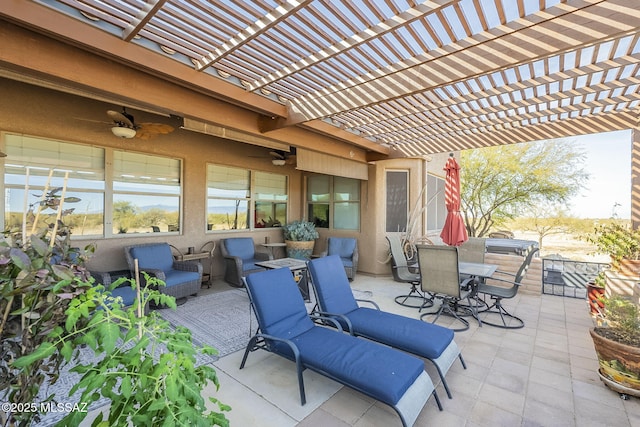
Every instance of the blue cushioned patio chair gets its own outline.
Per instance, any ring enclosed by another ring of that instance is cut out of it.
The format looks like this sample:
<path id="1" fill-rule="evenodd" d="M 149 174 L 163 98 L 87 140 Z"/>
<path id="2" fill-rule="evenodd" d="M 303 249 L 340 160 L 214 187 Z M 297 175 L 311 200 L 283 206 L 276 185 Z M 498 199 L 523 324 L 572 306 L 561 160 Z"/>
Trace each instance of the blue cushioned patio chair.
<path id="1" fill-rule="evenodd" d="M 353 238 L 349 238 L 329 237 L 327 240 L 327 251 L 322 252 L 321 256 L 335 255 L 339 256 L 344 267 L 347 276 L 349 280 L 353 280 L 355 277 L 357 269 L 359 256 L 358 251 L 357 239 Z"/>
<path id="2" fill-rule="evenodd" d="M 148 244 L 131 245 L 125 247 L 125 255 L 131 273 L 131 277 L 134 277 L 135 269 L 134 260 L 138 259 L 138 268 L 140 272 L 144 272 L 165 282 L 166 286 L 162 286 L 158 289 L 161 293 L 175 297 L 177 299 L 185 298 L 190 295 L 196 295 L 201 288 L 202 276 L 202 265 L 196 262 L 182 261 L 175 261 L 169 243 L 152 243 Z"/>
<path id="3" fill-rule="evenodd" d="M 225 271 L 224 280 L 233 286 L 242 288 L 243 284 L 242 278 L 253 273 L 266 270 L 263 268 L 255 265 L 256 262 L 272 260 L 273 256 L 269 253 L 256 251 L 253 239 L 249 237 L 243 237 L 239 238 L 228 238 L 220 240 L 220 247 L 225 267 Z"/>
<path id="4" fill-rule="evenodd" d="M 393 407 L 400 417 L 404 426 L 411 426 L 432 394 L 440 408 L 440 403 L 432 382 L 424 368 L 422 360 L 401 351 L 315 324 L 308 314 L 301 295 L 289 269 L 282 268 L 252 274 L 244 279 L 253 309 L 259 324 L 258 332 L 250 340 L 244 354 L 240 368 L 244 368 L 249 352 L 259 349 L 265 349 L 295 362 L 297 372 L 301 405 L 306 403 L 302 371 L 309 369 Z"/>
<path id="5" fill-rule="evenodd" d="M 308 264 L 308 268 L 316 294 L 316 300 L 322 315 L 336 317 L 344 329 L 354 335 L 364 337 L 419 356 L 428 359 L 435 365 L 448 397 L 452 397 L 445 376 L 455 360 L 459 359 L 466 370 L 466 365 L 454 338 L 454 332 L 450 329 L 418 320 L 380 310 L 374 301 L 355 299 L 346 277 L 339 268 L 340 260 L 334 256 L 311 260 Z M 360 307 L 357 302 L 366 302 L 376 308 Z"/>

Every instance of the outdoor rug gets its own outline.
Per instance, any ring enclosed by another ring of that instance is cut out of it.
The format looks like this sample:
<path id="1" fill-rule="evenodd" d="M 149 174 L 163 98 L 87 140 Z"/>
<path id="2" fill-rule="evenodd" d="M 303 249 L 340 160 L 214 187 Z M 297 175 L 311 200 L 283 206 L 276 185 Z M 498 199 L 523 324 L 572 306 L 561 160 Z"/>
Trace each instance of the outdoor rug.
<path id="1" fill-rule="evenodd" d="M 218 350 L 218 357 L 222 357 L 234 352 L 245 348 L 251 336 L 257 330 L 257 322 L 250 306 L 248 295 L 244 289 L 234 289 L 226 291 L 208 294 L 189 299 L 175 310 L 169 309 L 159 310 L 160 315 L 174 326 L 183 326 L 191 330 L 194 343 L 208 345 Z"/>

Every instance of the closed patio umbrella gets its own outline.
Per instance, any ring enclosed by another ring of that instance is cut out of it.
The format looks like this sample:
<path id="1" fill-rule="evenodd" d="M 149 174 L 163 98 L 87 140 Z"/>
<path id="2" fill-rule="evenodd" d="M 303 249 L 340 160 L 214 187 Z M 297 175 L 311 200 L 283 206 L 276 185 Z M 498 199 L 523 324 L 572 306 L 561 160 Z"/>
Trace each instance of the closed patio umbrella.
<path id="1" fill-rule="evenodd" d="M 460 193 L 459 166 L 452 154 L 447 161 L 444 168 L 446 172 L 445 187 L 445 204 L 448 212 L 443 229 L 440 236 L 446 245 L 455 246 L 459 246 L 469 239 L 464 222 L 460 212 Z"/>

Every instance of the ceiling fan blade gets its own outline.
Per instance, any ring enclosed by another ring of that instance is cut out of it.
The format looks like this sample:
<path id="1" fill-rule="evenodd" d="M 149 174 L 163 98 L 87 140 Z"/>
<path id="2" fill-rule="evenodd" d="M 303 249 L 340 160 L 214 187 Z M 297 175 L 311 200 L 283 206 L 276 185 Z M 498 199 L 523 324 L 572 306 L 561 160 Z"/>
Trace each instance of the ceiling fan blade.
<path id="1" fill-rule="evenodd" d="M 108 109 L 107 114 L 114 122 L 133 128 L 134 126 L 133 120 L 133 116 L 128 115 L 128 113 L 126 117 L 124 114 L 113 110 L 109 110 Z M 127 116 L 130 116 L 130 118 L 128 117 Z"/>
<path id="2" fill-rule="evenodd" d="M 136 137 L 142 139 L 146 140 L 154 137 L 161 134 L 167 134 L 172 132 L 176 129 L 174 127 L 166 124 L 158 123 L 141 123 L 137 129 Z"/>
<path id="3" fill-rule="evenodd" d="M 283 160 L 286 158 L 284 153 L 283 153 L 276 151 L 270 151 L 269 153 L 272 157 L 276 159 Z"/>
<path id="4" fill-rule="evenodd" d="M 96 120 L 87 118 L 77 117 L 73 117 L 74 120 L 76 120 L 93 123 L 108 124 L 113 124 L 113 122 L 109 122 L 104 120 Z"/>

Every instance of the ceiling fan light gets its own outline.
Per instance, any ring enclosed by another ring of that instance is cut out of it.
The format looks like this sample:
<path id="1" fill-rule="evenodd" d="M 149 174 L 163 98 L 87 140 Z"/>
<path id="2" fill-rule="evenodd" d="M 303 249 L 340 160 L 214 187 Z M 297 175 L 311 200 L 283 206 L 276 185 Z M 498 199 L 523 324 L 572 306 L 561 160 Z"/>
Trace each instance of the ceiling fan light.
<path id="1" fill-rule="evenodd" d="M 111 128 L 112 133 L 117 137 L 127 139 L 133 138 L 136 134 L 136 130 L 126 127 L 115 126 Z"/>
<path id="2" fill-rule="evenodd" d="M 282 166 L 286 163 L 284 159 L 272 159 L 272 164 L 276 166 Z"/>

